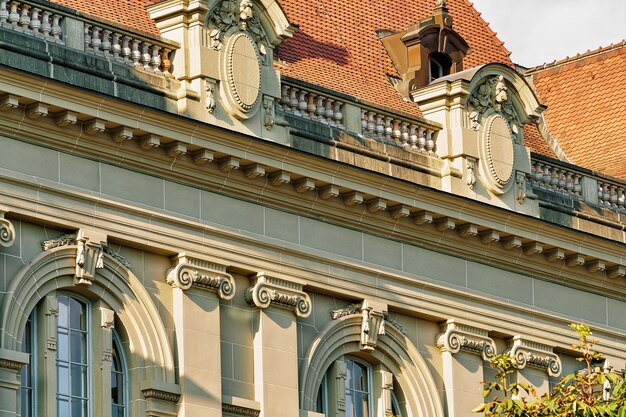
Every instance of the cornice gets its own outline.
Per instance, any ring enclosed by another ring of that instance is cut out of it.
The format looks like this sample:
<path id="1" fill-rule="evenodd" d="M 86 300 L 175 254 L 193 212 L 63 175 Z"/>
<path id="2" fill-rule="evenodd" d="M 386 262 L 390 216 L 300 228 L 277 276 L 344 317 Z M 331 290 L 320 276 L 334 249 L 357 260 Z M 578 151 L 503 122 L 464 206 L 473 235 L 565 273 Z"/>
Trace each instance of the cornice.
<path id="1" fill-rule="evenodd" d="M 196 222 L 160 212 L 111 200 L 101 199 L 91 194 L 45 180 L 32 181 L 32 177 L 0 169 L 0 182 L 12 184 L 3 196 L 3 202 L 22 218 L 67 229 L 85 226 L 105 230 L 111 240 L 132 246 L 145 247 L 160 253 L 171 253 L 172 247 L 181 248 L 191 254 L 202 254 L 223 265 L 237 265 L 238 271 L 261 271 L 286 280 L 294 280 L 310 289 L 338 295 L 362 298 L 376 298 L 387 303 L 392 309 L 438 321 L 458 316 L 459 311 L 463 311 L 465 321 L 503 335 L 525 334 L 528 328 L 533 328 L 532 336 L 569 351 L 574 335 L 566 326 L 576 319 L 463 288 L 459 288 L 399 272 L 394 272 L 340 257 L 329 258 L 327 253 L 312 249 L 303 252 L 300 246 L 270 240 Z M 598 352 L 622 359 L 626 345 L 618 342 L 626 337 L 626 331 L 603 326 L 594 328 L 594 334 L 600 341 Z M 385 290 L 368 282 L 357 281 L 344 274 L 338 275 L 328 272 L 331 267 L 375 276 L 379 279 L 401 283 L 401 289 Z M 308 267 L 309 262 L 324 266 L 325 272 Z M 142 222 L 140 226 L 128 222 L 129 218 Z M 510 321 L 511 313 L 518 317 L 515 323 Z M 210 245 L 207 241 L 207 236 L 216 237 Z M 245 249 L 252 243 L 256 250 Z M 240 241 L 245 246 L 232 246 Z M 68 201 L 66 207 L 59 201 Z M 289 256 L 298 260 L 289 261 Z"/>

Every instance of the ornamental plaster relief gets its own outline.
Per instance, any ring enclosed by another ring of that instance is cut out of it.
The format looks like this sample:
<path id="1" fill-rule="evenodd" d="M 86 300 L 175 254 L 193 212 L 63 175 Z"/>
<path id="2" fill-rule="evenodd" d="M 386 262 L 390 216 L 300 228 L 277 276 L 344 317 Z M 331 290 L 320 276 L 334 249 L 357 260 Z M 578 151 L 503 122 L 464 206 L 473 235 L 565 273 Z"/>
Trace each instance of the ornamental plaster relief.
<path id="1" fill-rule="evenodd" d="M 270 307 L 272 305 L 293 311 L 298 317 L 305 318 L 311 314 L 312 308 L 311 300 L 308 294 L 303 291 L 303 285 L 268 276 L 262 272 L 258 272 L 251 280 L 253 285 L 245 290 L 245 299 L 251 306 L 263 309 Z"/>
<path id="2" fill-rule="evenodd" d="M 437 337 L 436 346 L 443 352 L 449 352 L 454 354 L 460 352 L 461 350 L 472 353 L 480 354 L 483 360 L 488 361 L 496 354 L 496 346 L 494 341 L 488 335 L 488 331 L 459 323 L 450 318 L 442 327 L 443 333 Z"/>
<path id="3" fill-rule="evenodd" d="M 557 377 L 561 374 L 562 368 L 560 357 L 553 353 L 553 347 L 528 340 L 518 335 L 513 338 L 509 344 L 509 353 L 514 359 L 514 364 L 517 369 L 523 369 L 529 366 L 545 370 L 550 377 Z"/>
<path id="4" fill-rule="evenodd" d="M 233 299 L 236 288 L 234 279 L 232 275 L 226 272 L 227 267 L 216 263 L 188 256 L 184 253 L 180 253 L 174 260 L 177 265 L 167 272 L 166 282 L 175 288 L 179 288 L 183 290 L 189 290 L 192 286 L 198 288 L 215 291 L 221 299 L 228 300 Z"/>

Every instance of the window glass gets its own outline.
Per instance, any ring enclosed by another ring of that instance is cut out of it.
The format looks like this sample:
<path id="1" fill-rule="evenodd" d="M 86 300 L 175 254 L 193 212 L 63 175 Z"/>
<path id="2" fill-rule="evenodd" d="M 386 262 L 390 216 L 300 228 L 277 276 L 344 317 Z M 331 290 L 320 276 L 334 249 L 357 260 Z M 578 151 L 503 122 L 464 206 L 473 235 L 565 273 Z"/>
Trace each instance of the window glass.
<path id="1" fill-rule="evenodd" d="M 33 415 L 33 387 L 32 383 L 33 355 L 33 333 L 34 329 L 33 322 L 33 314 L 32 312 L 27 321 L 22 341 L 22 351 L 28 354 L 29 358 L 29 363 L 24 365 L 21 370 L 21 397 L 22 417 L 29 417 Z"/>
<path id="2" fill-rule="evenodd" d="M 369 368 L 358 362 L 351 360 L 346 360 L 347 376 L 345 383 L 346 411 L 346 417 L 370 417 Z"/>
<path id="3" fill-rule="evenodd" d="M 125 371 L 123 359 L 121 356 L 121 351 L 117 337 L 114 332 L 113 337 L 112 364 L 111 371 L 111 393 L 112 417 L 124 417 L 126 410 L 126 395 L 125 388 L 126 390 Z"/>
<path id="4" fill-rule="evenodd" d="M 56 362 L 57 374 L 57 410 L 58 416 L 77 417 L 88 416 L 88 373 L 87 342 L 88 335 L 87 328 L 87 308 L 85 303 L 67 295 L 62 295 L 58 297 L 59 307 L 59 315 L 57 325 L 57 358 Z"/>

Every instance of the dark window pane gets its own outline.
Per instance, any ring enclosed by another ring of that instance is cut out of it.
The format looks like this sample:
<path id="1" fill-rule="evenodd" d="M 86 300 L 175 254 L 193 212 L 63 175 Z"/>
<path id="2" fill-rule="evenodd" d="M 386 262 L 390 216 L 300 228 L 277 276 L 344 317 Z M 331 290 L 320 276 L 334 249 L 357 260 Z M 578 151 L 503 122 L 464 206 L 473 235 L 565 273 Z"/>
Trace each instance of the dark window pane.
<path id="1" fill-rule="evenodd" d="M 75 329 L 82 330 L 86 330 L 85 315 L 85 309 L 86 311 L 85 304 L 73 298 L 70 298 L 70 328 Z"/>
<path id="2" fill-rule="evenodd" d="M 369 413 L 368 394 L 355 393 L 355 398 L 354 404 L 355 410 L 355 416 L 360 417 L 369 417 Z"/>
<path id="3" fill-rule="evenodd" d="M 71 331 L 71 361 L 73 362 L 85 364 L 86 362 L 86 334 L 81 332 Z"/>
<path id="4" fill-rule="evenodd" d="M 80 417 L 87 416 L 87 403 L 85 400 L 75 399 L 77 398 L 72 398 L 71 405 L 71 417 Z M 64 415 L 68 417 L 70 416 Z"/>

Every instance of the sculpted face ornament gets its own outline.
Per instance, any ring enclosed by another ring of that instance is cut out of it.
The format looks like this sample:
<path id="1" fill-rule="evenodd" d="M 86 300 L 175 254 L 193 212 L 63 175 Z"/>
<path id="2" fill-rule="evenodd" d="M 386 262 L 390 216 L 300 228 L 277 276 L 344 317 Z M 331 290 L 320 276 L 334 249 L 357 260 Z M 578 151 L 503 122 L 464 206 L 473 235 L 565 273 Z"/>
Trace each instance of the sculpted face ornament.
<path id="1" fill-rule="evenodd" d="M 502 76 L 499 76 L 496 83 L 495 88 L 495 111 L 502 111 L 502 107 L 504 103 L 508 100 L 507 89 L 506 85 Z"/>
<path id="2" fill-rule="evenodd" d="M 471 123 L 471 127 L 475 130 L 479 130 L 484 123 L 483 119 L 494 113 L 499 113 L 507 121 L 514 136 L 515 143 L 521 144 L 521 139 L 518 134 L 521 124 L 511 101 L 508 96 L 508 89 L 504 77 L 501 75 L 492 77 L 475 89 L 469 97 L 467 102 L 468 110 L 468 115 Z"/>

